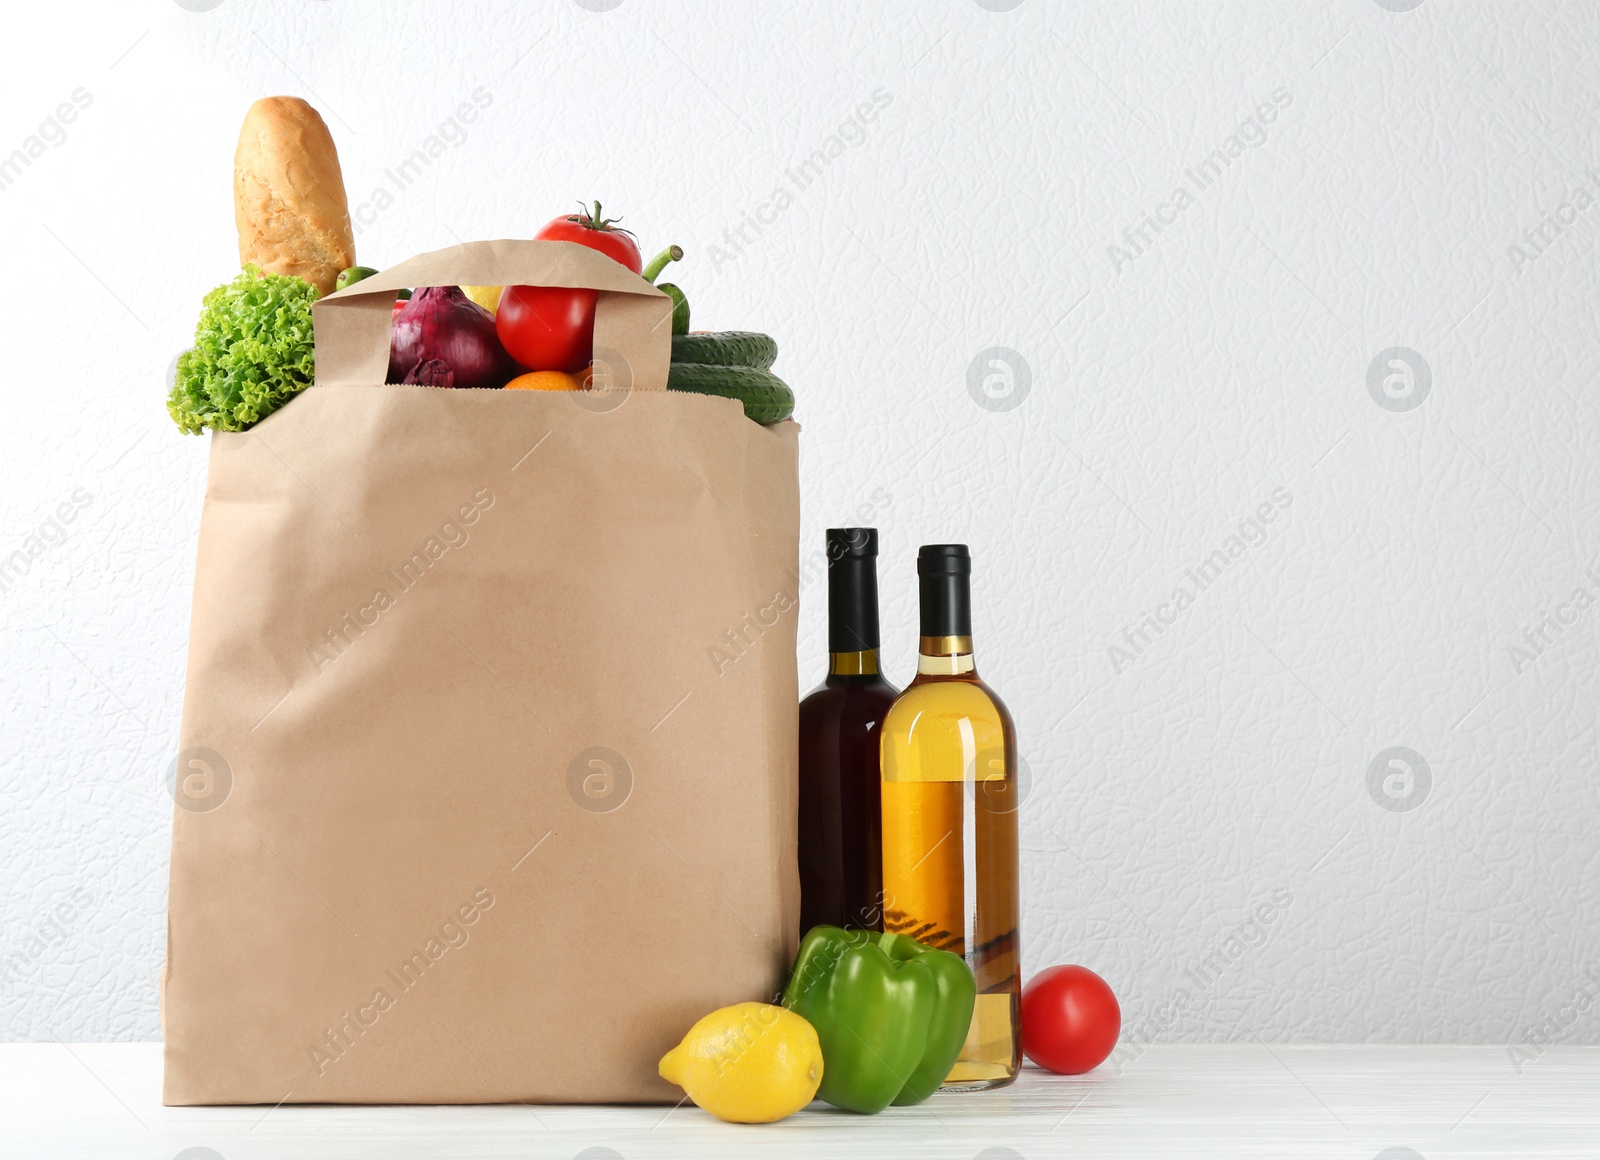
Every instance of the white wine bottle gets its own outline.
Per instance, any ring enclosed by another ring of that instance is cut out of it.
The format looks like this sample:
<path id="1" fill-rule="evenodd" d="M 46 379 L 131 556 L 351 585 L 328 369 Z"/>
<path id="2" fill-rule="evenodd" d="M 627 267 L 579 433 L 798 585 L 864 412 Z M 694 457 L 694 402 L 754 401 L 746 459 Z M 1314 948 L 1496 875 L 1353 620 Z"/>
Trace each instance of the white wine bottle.
<path id="1" fill-rule="evenodd" d="M 1020 990 L 1016 742 L 1013 722 L 1002 702 L 978 677 L 973 656 L 970 589 L 971 560 L 966 545 L 924 545 L 918 559 L 921 631 L 917 675 L 888 712 L 881 741 L 884 928 L 963 956 L 975 975 L 978 994 L 969 1036 L 943 1088 L 968 1091 L 1003 1086 L 1014 1079 L 1020 1064 L 1018 1020 Z"/>

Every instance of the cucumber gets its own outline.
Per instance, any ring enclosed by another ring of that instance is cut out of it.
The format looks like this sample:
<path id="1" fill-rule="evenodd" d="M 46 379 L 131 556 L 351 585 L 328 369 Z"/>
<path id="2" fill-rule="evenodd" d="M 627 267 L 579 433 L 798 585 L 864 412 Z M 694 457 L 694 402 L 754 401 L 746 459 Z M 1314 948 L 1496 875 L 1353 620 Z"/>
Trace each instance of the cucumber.
<path id="1" fill-rule="evenodd" d="M 789 418 L 794 408 L 794 393 L 783 381 L 769 371 L 753 367 L 674 362 L 669 368 L 667 389 L 737 399 L 742 403 L 747 417 L 760 424 L 770 425 Z"/>
<path id="2" fill-rule="evenodd" d="M 764 370 L 771 368 L 777 354 L 777 342 L 768 335 L 752 332 L 729 331 L 675 334 L 672 340 L 672 362 L 677 362 L 729 366 L 741 366 Z"/>

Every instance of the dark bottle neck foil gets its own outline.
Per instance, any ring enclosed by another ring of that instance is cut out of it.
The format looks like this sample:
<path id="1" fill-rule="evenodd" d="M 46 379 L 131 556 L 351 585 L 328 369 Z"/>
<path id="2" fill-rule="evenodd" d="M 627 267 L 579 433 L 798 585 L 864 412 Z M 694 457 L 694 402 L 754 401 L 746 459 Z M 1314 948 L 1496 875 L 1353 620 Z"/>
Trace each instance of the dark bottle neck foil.
<path id="1" fill-rule="evenodd" d="M 878 552 L 876 528 L 846 528 L 827 530 L 829 614 L 829 653 L 852 653 L 878 649 L 880 645 L 876 560 Z"/>
<path id="2" fill-rule="evenodd" d="M 972 633 L 970 587 L 971 560 L 966 545 L 924 545 L 919 552 L 918 571 L 920 602 L 920 635 L 924 637 L 970 637 Z"/>

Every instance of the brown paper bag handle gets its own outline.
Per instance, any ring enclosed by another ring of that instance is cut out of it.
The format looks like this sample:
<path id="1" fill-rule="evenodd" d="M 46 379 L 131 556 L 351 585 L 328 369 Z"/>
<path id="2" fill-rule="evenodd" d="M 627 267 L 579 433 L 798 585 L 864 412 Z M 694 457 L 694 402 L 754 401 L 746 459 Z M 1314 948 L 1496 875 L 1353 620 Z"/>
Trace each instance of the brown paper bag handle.
<path id="1" fill-rule="evenodd" d="M 314 303 L 316 386 L 370 385 L 386 382 L 393 303 L 398 289 L 442 285 L 528 285 L 598 289 L 594 331 L 597 387 L 603 382 L 608 389 L 665 390 L 670 357 L 672 301 L 664 293 L 611 258 L 578 243 L 510 239 L 467 243 L 417 255 Z"/>

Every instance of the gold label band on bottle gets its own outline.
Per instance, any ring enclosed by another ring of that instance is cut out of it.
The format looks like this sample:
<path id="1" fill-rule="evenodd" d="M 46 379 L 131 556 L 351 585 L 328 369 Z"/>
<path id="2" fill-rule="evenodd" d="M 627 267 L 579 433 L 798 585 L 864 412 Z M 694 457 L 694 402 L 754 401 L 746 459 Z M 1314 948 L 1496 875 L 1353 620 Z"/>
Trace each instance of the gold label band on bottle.
<path id="1" fill-rule="evenodd" d="M 971 637 L 967 635 L 948 635 L 944 636 L 923 636 L 919 638 L 918 674 L 934 676 L 956 676 L 972 672 L 975 668 Z"/>
<path id="2" fill-rule="evenodd" d="M 876 675 L 879 671 L 877 649 L 852 652 L 830 653 L 830 675 L 843 676 Z"/>

